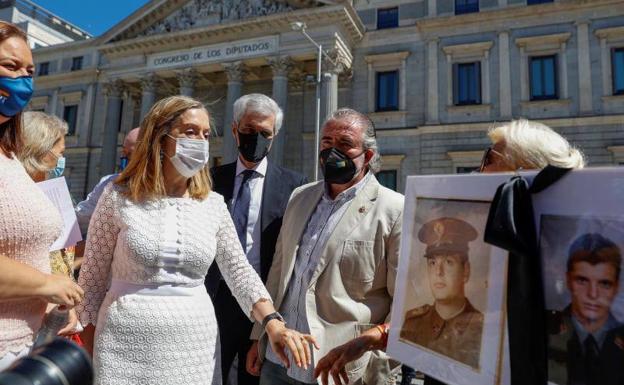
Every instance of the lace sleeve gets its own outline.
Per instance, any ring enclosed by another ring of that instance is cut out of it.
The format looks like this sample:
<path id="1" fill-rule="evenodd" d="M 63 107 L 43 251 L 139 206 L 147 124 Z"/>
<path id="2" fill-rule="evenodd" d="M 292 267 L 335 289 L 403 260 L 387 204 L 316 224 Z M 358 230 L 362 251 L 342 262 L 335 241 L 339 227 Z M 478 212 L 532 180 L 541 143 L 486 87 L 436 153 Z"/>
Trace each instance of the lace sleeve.
<path id="1" fill-rule="evenodd" d="M 114 219 L 114 193 L 111 185 L 107 186 L 99 200 L 90 222 L 83 263 L 80 273 L 78 283 L 83 289 L 85 293 L 82 303 L 78 305 L 77 310 L 81 324 L 85 326 L 89 324 L 96 324 L 99 309 L 107 291 L 111 264 L 119 230 Z"/>
<path id="2" fill-rule="evenodd" d="M 233 223 L 224 203 L 221 202 L 220 216 L 221 218 L 219 227 L 216 238 L 217 248 L 215 259 L 222 274 L 226 282 L 232 293 L 237 300 L 243 312 L 249 316 L 251 321 L 255 321 L 252 317 L 252 311 L 253 305 L 262 299 L 271 300 L 270 296 L 257 273 L 249 263 L 243 251 Z"/>

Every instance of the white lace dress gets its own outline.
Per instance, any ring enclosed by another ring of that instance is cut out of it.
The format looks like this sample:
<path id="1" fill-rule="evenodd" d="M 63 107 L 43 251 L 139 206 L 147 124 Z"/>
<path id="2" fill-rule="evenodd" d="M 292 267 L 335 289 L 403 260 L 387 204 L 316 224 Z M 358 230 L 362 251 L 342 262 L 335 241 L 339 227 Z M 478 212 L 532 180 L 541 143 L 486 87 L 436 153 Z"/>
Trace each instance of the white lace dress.
<path id="1" fill-rule="evenodd" d="M 271 299 L 260 279 L 245 257 L 222 196 L 212 192 L 202 201 L 185 198 L 169 198 L 138 204 L 126 199 L 111 182 L 100 199 L 89 227 L 84 262 L 78 282 L 85 291 L 85 299 L 77 309 L 81 323 L 96 325 L 94 352 L 95 384 L 104 385 L 182 384 L 187 385 L 221 384 L 217 325 L 211 301 L 204 288 L 204 278 L 213 260 L 217 262 L 229 287 L 246 314 L 251 315 L 252 305 L 261 299 Z"/>

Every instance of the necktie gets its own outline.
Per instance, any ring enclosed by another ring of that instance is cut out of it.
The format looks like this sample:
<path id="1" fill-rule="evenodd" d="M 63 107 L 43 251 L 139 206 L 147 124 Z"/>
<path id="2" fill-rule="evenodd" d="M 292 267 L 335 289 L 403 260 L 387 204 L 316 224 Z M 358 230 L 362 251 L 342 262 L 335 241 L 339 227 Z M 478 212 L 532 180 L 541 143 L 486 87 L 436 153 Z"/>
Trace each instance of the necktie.
<path id="1" fill-rule="evenodd" d="M 246 252 L 246 241 L 248 217 L 251 195 L 249 181 L 256 171 L 251 170 L 246 170 L 242 172 L 243 178 L 235 201 L 232 215 L 234 224 L 241 244 L 244 252 Z"/>
<path id="2" fill-rule="evenodd" d="M 590 334 L 584 341 L 585 358 L 585 368 L 586 378 L 585 385 L 598 385 L 598 377 L 600 368 L 599 361 L 599 350 L 598 345 L 594 337 Z"/>

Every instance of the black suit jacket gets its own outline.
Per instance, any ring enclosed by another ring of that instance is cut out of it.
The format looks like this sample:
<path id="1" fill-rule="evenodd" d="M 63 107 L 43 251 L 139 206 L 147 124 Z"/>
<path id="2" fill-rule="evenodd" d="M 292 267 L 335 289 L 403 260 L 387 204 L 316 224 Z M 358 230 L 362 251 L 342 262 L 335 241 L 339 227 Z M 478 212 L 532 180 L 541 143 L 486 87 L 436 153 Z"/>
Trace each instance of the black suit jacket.
<path id="1" fill-rule="evenodd" d="M 293 190 L 307 182 L 307 178 L 300 173 L 275 165 L 269 161 L 263 186 L 262 197 L 259 218 L 261 229 L 260 249 L 261 267 L 260 277 L 265 283 L 271 266 L 276 243 L 281 228 L 282 220 L 288 201 Z M 236 175 L 236 162 L 234 162 L 210 169 L 213 182 L 213 189 L 224 197 L 229 209 L 232 201 Z M 222 278 L 216 263 L 213 263 L 209 270 L 206 280 L 206 284 L 209 294 L 214 298 Z"/>

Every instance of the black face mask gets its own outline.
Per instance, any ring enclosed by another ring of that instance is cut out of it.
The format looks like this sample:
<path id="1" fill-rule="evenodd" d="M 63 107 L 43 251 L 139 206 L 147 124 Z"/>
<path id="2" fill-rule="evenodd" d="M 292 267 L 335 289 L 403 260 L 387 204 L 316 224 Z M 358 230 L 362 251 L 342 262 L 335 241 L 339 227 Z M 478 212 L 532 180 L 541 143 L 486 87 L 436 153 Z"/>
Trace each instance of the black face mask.
<path id="1" fill-rule="evenodd" d="M 239 140 L 239 144 L 238 149 L 243 158 L 249 162 L 256 163 L 260 162 L 269 152 L 269 147 L 273 139 L 267 139 L 258 133 L 248 134 L 237 132 Z"/>
<path id="2" fill-rule="evenodd" d="M 357 168 L 353 160 L 354 159 L 362 155 L 364 152 L 354 158 L 350 158 L 338 149 L 333 147 L 321 151 L 319 155 L 322 165 L 322 169 L 325 182 L 332 184 L 345 184 L 351 181 L 358 172 Z"/>

